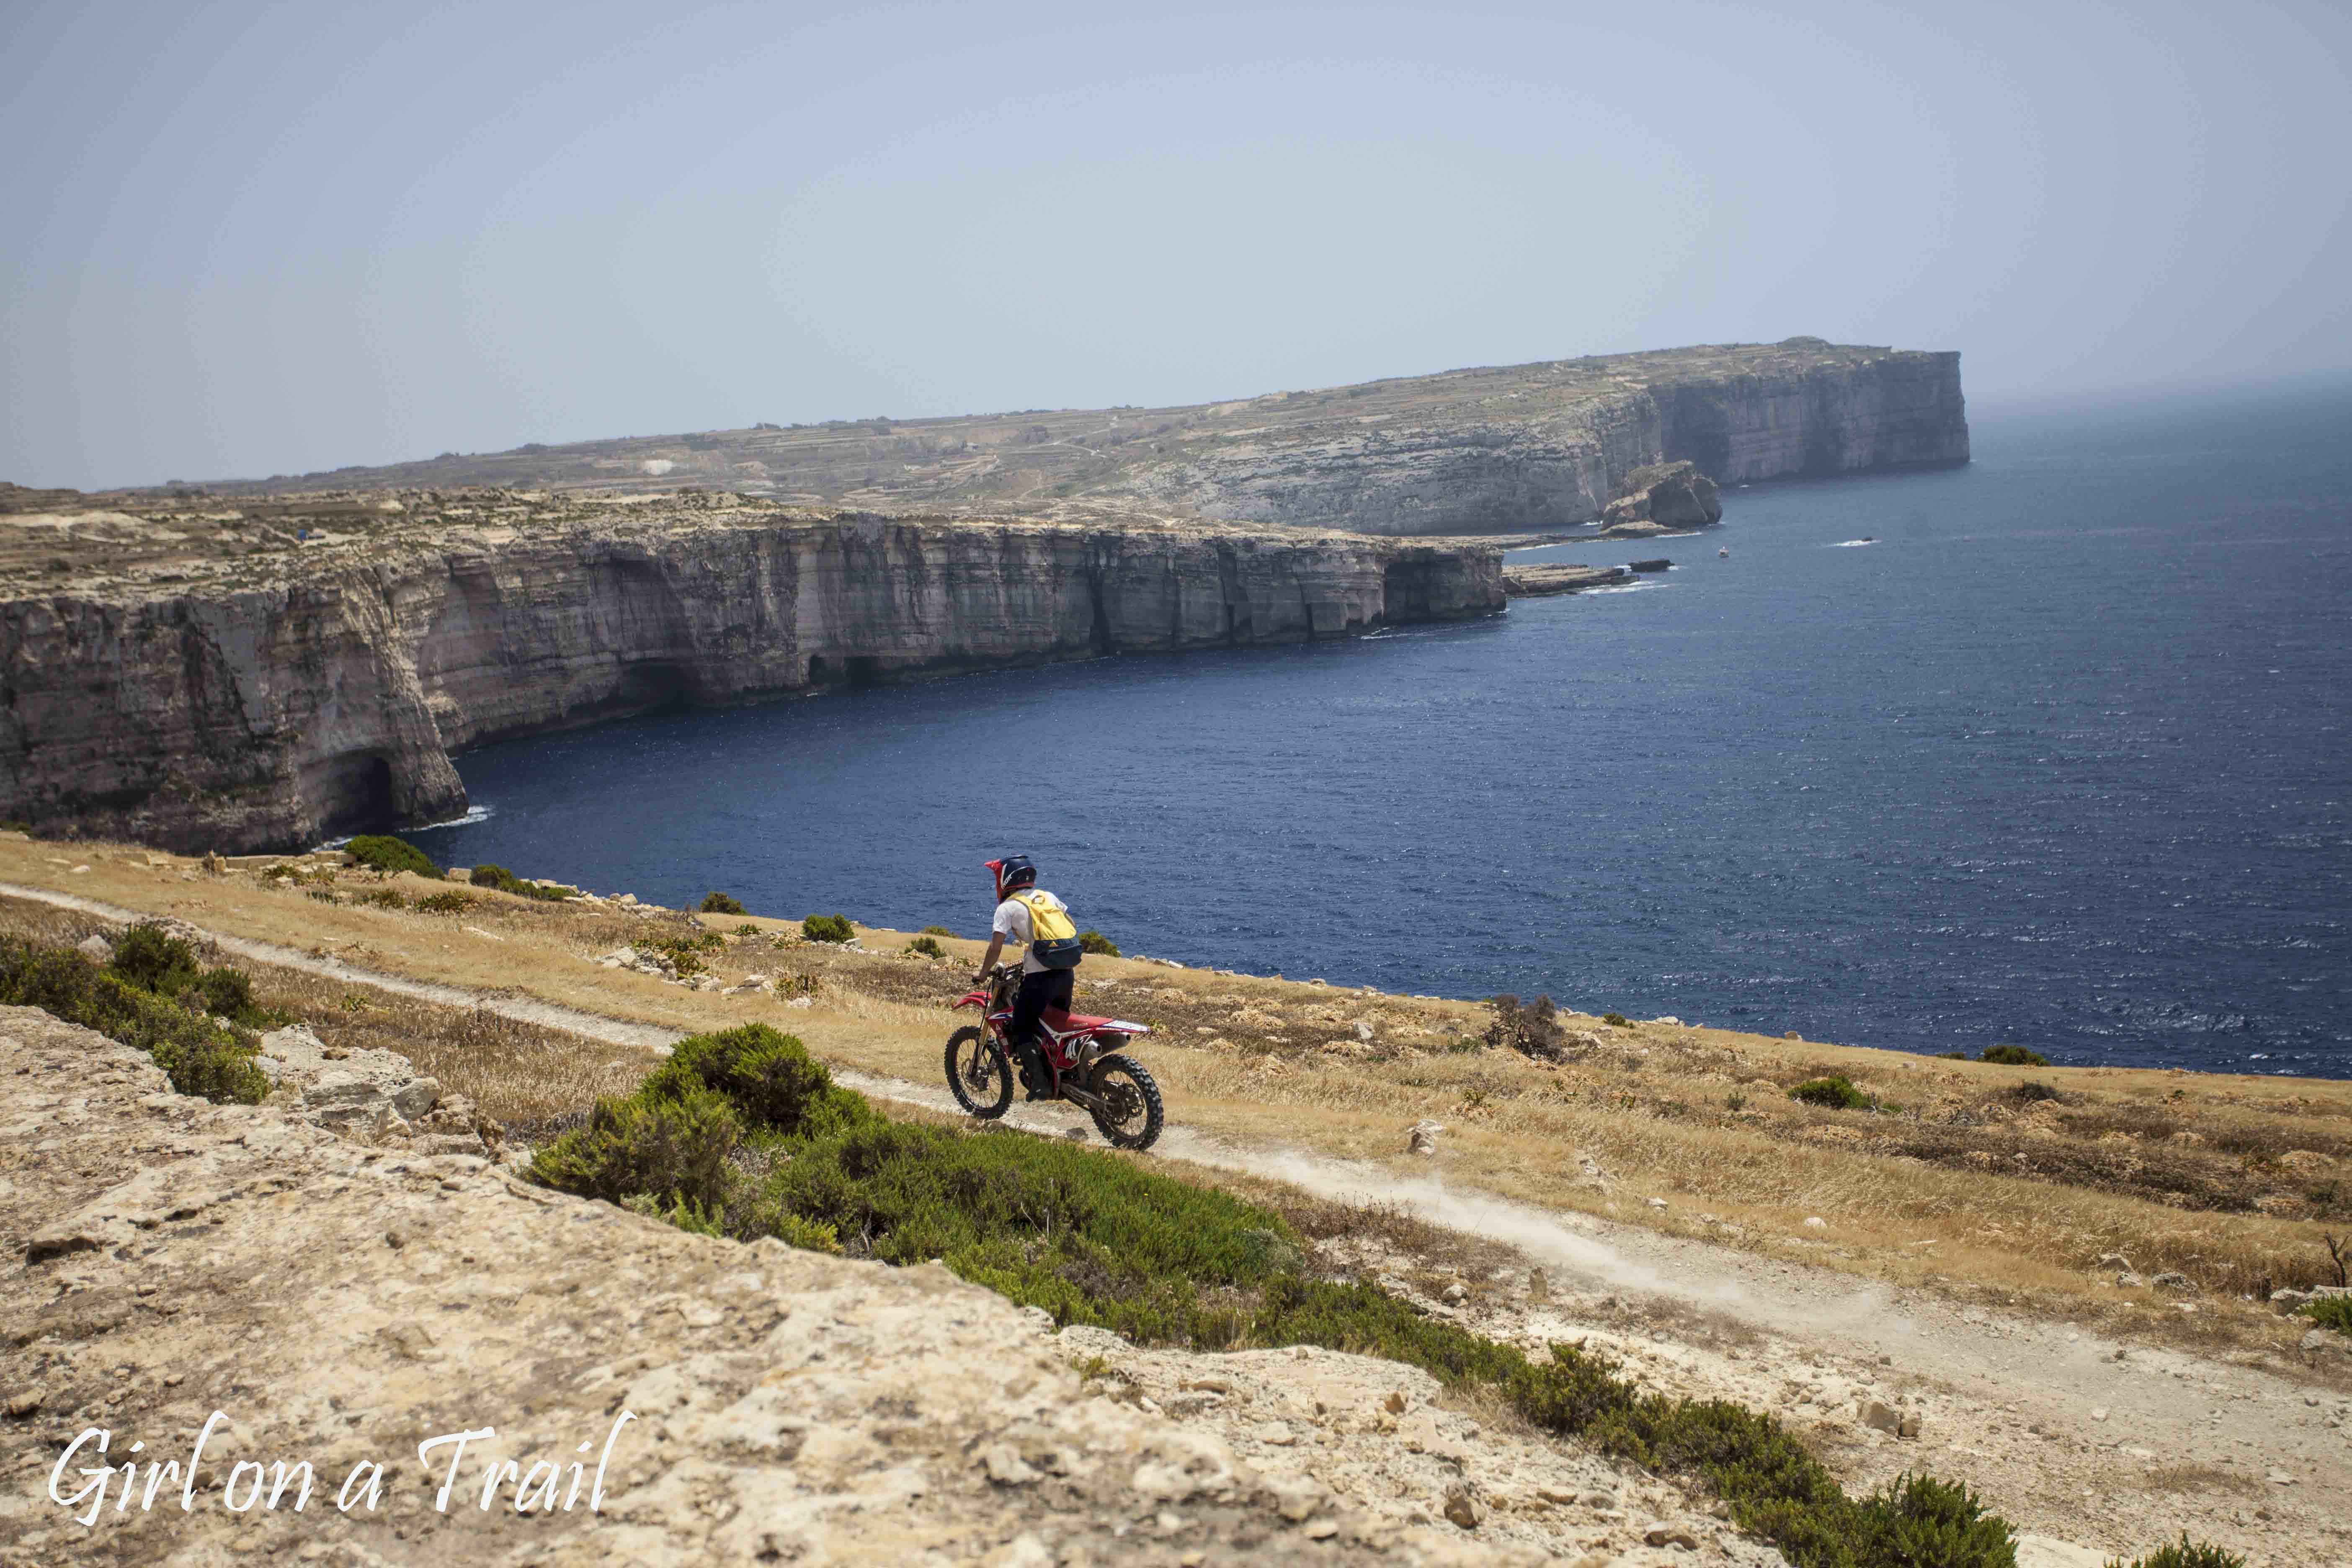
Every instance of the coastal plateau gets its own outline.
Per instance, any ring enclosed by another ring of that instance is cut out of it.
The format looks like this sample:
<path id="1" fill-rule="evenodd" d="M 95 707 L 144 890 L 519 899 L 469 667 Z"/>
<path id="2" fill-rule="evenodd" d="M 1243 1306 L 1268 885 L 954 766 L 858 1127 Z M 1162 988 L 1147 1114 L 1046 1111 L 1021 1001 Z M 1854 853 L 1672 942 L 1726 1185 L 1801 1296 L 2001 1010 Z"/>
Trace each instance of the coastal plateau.
<path id="1" fill-rule="evenodd" d="M 467 807 L 450 753 L 471 745 L 661 708 L 747 703 L 824 686 L 1093 656 L 1309 640 L 1397 623 L 1476 616 L 1503 607 L 1499 553 L 1491 547 L 1391 542 L 1295 529 L 877 515 L 740 503 L 734 496 L 684 496 L 644 503 L 492 493 L 292 499 L 251 507 L 201 500 L 0 515 L 0 816 L 49 833 L 121 837 L 186 850 L 292 847 L 356 826 L 446 820 Z"/>
<path id="2" fill-rule="evenodd" d="M 1716 484 L 1967 462 L 1970 452 L 1958 354 L 1846 345 L 1801 336 L 1772 344 L 1714 345 L 1481 368 L 1180 407 L 1052 410 L 904 420 L 882 417 L 556 445 L 205 487 L 215 495 L 263 495 L 289 489 L 500 486 L 666 491 L 690 485 L 792 502 L 953 512 L 973 510 L 1086 518 L 1190 517 L 1328 527 L 1391 536 L 1566 527 L 1599 520 L 1635 468 L 1685 460 Z"/>

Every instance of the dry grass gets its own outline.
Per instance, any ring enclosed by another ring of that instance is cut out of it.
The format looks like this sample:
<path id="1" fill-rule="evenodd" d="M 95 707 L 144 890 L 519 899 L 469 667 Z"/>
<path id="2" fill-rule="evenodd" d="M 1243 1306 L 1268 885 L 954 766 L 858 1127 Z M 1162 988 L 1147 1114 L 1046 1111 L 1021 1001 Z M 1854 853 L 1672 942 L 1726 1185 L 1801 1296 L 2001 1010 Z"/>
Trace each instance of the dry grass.
<path id="1" fill-rule="evenodd" d="M 1252 1145 L 1277 1138 L 1306 1152 L 1406 1168 L 1403 1129 L 1424 1117 L 1444 1124 L 1438 1168 L 1449 1181 L 1532 1202 L 2169 1338 L 2277 1348 L 2296 1330 L 2233 1295 L 2327 1278 L 2322 1235 L 2352 1228 L 2352 1083 L 2097 1068 L 2014 1068 L 1668 1025 L 1618 1029 L 1565 1013 L 1574 1059 L 1552 1065 L 1476 1046 L 1490 1015 L 1482 1005 L 1348 992 L 1311 984 L 1090 958 L 1077 1005 L 1153 1024 L 1146 1048 L 1177 1124 Z M 816 983 L 810 1007 L 693 992 L 586 961 L 639 936 L 690 933 L 682 913 L 603 914 L 488 893 L 460 917 L 319 902 L 244 873 L 204 878 L 184 860 L 150 868 L 146 851 L 0 841 L 0 874 L 426 981 L 551 1002 L 688 1033 L 763 1018 L 844 1066 L 932 1084 L 979 942 L 941 938 L 947 961 L 898 957 L 907 934 L 860 928 L 866 952 L 796 942 L 797 921 L 749 917 L 762 933 L 708 956 L 728 980 L 758 973 Z M 551 1031 L 508 1034 L 385 1000 L 371 1041 L 401 1048 L 504 1120 L 558 1116 L 635 1077 L 628 1052 Z M 2196 1310 L 2092 1274 L 2093 1260 L 2112 1250 L 2146 1274 L 2178 1269 L 2203 1288 Z M 1787 1100 L 1789 1085 L 1839 1073 L 1901 1113 L 1830 1111 Z M 279 977 L 263 994 L 328 1029 L 371 1026 L 317 1015 L 332 999 Z M 1399 1250 L 1430 1256 L 1442 1244 L 1398 1236 Z M 1303 1213 L 1293 1218 L 1307 1235 L 1341 1220 Z M 2031 1079 L 2057 1092 L 2034 1103 L 2015 1091 Z M 347 876 L 331 889 L 344 898 L 371 885 Z M 729 932 L 746 921 L 729 915 L 705 923 Z"/>
<path id="2" fill-rule="evenodd" d="M 2265 1489 L 2252 1478 L 2209 1465 L 2177 1465 L 2150 1469 L 2143 1478 L 2144 1485 L 2150 1490 L 2187 1493 L 2197 1492 L 2225 1492 L 2246 1497 L 2262 1496 Z"/>

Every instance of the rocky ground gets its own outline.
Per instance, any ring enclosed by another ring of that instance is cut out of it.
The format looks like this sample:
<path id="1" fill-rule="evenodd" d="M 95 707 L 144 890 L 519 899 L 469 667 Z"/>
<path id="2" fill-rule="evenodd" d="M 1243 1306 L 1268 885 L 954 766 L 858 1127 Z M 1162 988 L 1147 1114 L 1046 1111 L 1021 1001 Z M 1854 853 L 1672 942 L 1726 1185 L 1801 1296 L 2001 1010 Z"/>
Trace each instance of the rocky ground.
<path id="1" fill-rule="evenodd" d="M 1111 1334 L 1051 1325 L 933 1267 L 901 1269 L 691 1236 L 626 1212 L 530 1188 L 479 1155 L 425 1153 L 311 1124 L 296 1103 L 221 1108 L 176 1095 L 144 1056 L 31 1010 L 0 1009 L 0 1122 L 8 1136 L 0 1216 L 18 1264 L 0 1282 L 7 1349 L 0 1372 L 12 1484 L 0 1498 L 0 1553 L 11 1563 L 204 1562 L 248 1552 L 341 1563 L 925 1562 L 1025 1565 L 1378 1557 L 1388 1563 L 1776 1562 L 1682 1498 L 1538 1436 L 1493 1431 L 1442 1405 L 1427 1378 L 1391 1364 L 1316 1351 L 1214 1356 L 1136 1352 Z"/>

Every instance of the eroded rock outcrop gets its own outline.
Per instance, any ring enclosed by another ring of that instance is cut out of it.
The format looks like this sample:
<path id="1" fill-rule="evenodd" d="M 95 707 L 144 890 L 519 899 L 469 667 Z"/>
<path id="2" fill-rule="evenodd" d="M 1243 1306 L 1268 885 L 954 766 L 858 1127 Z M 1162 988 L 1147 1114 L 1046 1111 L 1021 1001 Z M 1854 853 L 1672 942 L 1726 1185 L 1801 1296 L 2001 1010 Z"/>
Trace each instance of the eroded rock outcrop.
<path id="1" fill-rule="evenodd" d="M 221 1108 L 175 1095 L 145 1056 L 28 1009 L 0 1009 L 0 1228 L 20 1265 L 0 1272 L 0 1403 L 24 1463 L 0 1517 L 0 1558 L 13 1564 L 311 1560 L 350 1564 L 915 1563 L 991 1564 L 1370 1562 L 1401 1565 L 1554 1562 L 1614 1528 L 1610 1560 L 1624 1568 L 1679 1563 L 1678 1546 L 1622 1548 L 1633 1499 L 1610 1466 L 1547 1439 L 1493 1433 L 1440 1405 L 1425 1374 L 1336 1352 L 1140 1353 L 1109 1335 L 1052 1325 L 937 1266 L 899 1268 L 688 1234 L 624 1210 L 531 1187 L 482 1159 L 364 1149 L 270 1105 Z M 1670 1531 L 1720 1562 L 1777 1563 L 1669 1489 L 1644 1486 L 1633 1539 Z"/>
<path id="2" fill-rule="evenodd" d="M 1719 521 L 1723 512 L 1717 486 L 1686 459 L 1668 464 L 1645 465 L 1630 472 L 1622 482 L 1622 492 L 1603 510 L 1604 533 L 1611 536 L 1634 537 L 1711 524 Z"/>
<path id="3" fill-rule="evenodd" d="M 1395 623 L 1489 614 L 1504 603 L 1498 555 L 1492 549 L 1401 543 L 1299 531 L 909 518 L 742 507 L 729 501 L 635 508 L 503 505 L 482 525 L 403 510 L 400 521 L 266 555 L 155 522 L 174 542 L 142 555 L 138 542 L 90 542 L 81 587 L 44 591 L 21 584 L 0 606 L 0 814 L 46 830 L 121 837 L 184 850 L 290 848 L 353 825 L 440 820 L 465 809 L 450 752 L 470 745 L 668 706 L 747 703 L 822 685 L 1101 655 L 1307 640 Z"/>

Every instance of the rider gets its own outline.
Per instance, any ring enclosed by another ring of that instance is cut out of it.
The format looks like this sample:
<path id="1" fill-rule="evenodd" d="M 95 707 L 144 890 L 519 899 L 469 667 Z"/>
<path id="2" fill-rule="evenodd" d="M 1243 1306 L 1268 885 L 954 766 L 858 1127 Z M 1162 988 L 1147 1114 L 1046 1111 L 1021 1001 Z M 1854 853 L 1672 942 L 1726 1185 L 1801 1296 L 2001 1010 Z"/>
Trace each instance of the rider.
<path id="1" fill-rule="evenodd" d="M 1040 916 L 1050 930 L 1071 930 L 1066 905 L 1053 894 L 1035 886 L 1036 871 L 1028 856 L 1013 856 L 986 863 L 994 877 L 998 902 L 992 923 L 992 938 L 975 984 L 984 984 L 1008 941 L 1025 944 L 1022 980 L 1017 992 L 1008 1036 L 1020 1057 L 1022 1075 L 1030 1100 L 1048 1097 L 1051 1082 L 1039 1045 L 1042 1015 L 1048 1007 L 1069 1010 L 1078 947 L 1074 938 L 1039 937 Z"/>

